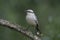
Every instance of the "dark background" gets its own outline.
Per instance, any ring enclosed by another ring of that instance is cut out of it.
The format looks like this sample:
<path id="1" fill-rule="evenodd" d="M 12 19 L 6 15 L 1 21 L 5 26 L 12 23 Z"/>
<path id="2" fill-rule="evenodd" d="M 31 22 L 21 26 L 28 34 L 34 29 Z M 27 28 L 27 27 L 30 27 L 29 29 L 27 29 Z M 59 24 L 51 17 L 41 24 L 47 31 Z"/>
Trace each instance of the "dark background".
<path id="1" fill-rule="evenodd" d="M 0 0 L 0 19 L 4 19 L 9 21 L 13 23 L 16 23 L 23 26 L 23 27 L 27 28 L 27 26 L 29 26 L 26 21 L 25 18 L 26 15 L 25 10 L 29 9 L 33 9 L 35 12 L 35 13 L 37 16 L 39 23 L 39 28 L 44 35 L 43 37 L 42 35 L 42 39 L 45 40 L 60 40 L 60 0 Z M 18 32 L 2 26 L 0 26 L 0 40 L 31 40 L 31 39 L 24 35 Z M 34 28 L 31 27 L 30 29 L 32 30 Z"/>

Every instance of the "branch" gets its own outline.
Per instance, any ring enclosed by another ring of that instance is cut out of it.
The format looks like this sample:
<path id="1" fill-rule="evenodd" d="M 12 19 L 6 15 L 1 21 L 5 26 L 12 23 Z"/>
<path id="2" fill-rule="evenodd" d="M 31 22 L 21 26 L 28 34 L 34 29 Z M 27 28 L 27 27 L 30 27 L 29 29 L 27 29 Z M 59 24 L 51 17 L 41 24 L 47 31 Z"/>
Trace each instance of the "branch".
<path id="1" fill-rule="evenodd" d="M 0 19 L 0 25 L 4 26 L 5 27 L 9 27 L 7 28 L 13 29 L 27 36 L 33 40 L 40 40 L 42 39 L 38 36 L 33 34 L 32 32 L 25 30 L 25 28 L 21 28 L 23 27 L 17 24 L 13 24 L 6 20 Z"/>

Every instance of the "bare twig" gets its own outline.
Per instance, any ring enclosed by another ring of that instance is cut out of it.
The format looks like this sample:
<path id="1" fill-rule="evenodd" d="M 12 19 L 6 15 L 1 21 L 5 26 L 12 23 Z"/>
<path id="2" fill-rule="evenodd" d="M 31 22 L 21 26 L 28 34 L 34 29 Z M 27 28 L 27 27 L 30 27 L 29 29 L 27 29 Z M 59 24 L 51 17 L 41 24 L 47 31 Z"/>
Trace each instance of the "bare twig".
<path id="1" fill-rule="evenodd" d="M 0 25 L 4 26 L 5 27 L 9 27 L 7 28 L 13 29 L 29 37 L 33 40 L 41 40 L 41 38 L 39 36 L 35 35 L 33 35 L 33 33 L 24 29 L 23 27 L 22 29 L 22 26 L 15 24 L 13 24 L 6 20 L 0 19 Z"/>

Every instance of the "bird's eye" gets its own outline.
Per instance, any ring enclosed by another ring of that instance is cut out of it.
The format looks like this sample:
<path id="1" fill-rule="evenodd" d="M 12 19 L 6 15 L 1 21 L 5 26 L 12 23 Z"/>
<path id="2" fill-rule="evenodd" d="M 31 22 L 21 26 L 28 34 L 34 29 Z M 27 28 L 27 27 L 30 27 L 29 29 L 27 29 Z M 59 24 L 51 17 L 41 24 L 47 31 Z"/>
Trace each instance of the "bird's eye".
<path id="1" fill-rule="evenodd" d="M 31 11 L 26 11 L 29 12 Z"/>

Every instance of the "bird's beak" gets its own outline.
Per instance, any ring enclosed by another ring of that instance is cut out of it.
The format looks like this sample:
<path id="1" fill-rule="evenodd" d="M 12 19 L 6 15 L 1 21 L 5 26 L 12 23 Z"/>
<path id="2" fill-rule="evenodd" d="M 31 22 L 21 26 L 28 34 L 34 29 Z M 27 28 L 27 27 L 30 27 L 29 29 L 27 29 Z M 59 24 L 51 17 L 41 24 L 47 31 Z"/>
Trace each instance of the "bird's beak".
<path id="1" fill-rule="evenodd" d="M 25 10 L 24 12 L 26 13 L 28 11 Z"/>

